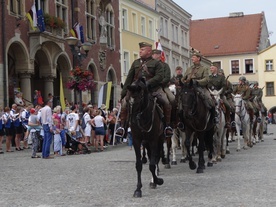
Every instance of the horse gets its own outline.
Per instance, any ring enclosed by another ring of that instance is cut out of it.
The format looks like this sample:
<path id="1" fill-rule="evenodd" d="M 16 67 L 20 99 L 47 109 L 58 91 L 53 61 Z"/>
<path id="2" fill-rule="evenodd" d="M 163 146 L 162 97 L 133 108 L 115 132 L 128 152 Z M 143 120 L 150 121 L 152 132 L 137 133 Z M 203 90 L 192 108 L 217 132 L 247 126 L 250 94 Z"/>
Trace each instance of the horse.
<path id="1" fill-rule="evenodd" d="M 247 111 L 245 106 L 245 102 L 242 98 L 242 94 L 237 94 L 233 96 L 235 107 L 235 120 L 237 136 L 237 142 L 238 142 L 236 151 L 240 151 L 241 148 L 240 143 L 240 131 L 242 128 L 242 131 L 244 139 L 244 144 L 243 149 L 245 149 L 245 151 L 248 147 L 247 148 L 248 144 L 250 147 L 253 146 L 251 142 L 251 136 L 252 126 L 249 115 Z"/>
<path id="2" fill-rule="evenodd" d="M 132 132 L 133 140 L 133 144 L 135 152 L 136 158 L 137 183 L 137 187 L 134 193 L 133 197 L 142 197 L 142 190 L 141 192 L 142 184 L 141 178 L 142 166 L 141 145 L 143 141 L 143 146 L 147 151 L 148 156 L 149 160 L 149 169 L 152 175 L 152 181 L 149 187 L 154 188 L 158 185 L 162 185 L 164 181 L 160 178 L 157 177 L 156 166 L 160 159 L 161 150 L 163 147 L 164 136 L 163 129 L 164 128 L 158 108 L 157 97 L 153 95 L 149 92 L 144 79 L 142 78 L 135 81 L 129 86 L 127 88 L 127 93 L 126 100 L 128 112 L 128 120 Z"/>
<path id="3" fill-rule="evenodd" d="M 214 137 L 214 155 L 213 162 L 221 161 L 222 158 L 225 158 L 226 152 L 226 139 L 225 132 L 226 134 L 225 124 L 226 124 L 224 111 L 222 110 L 226 110 L 225 108 L 223 109 L 222 103 L 220 97 L 221 92 L 222 94 L 223 89 L 218 90 L 220 91 L 214 90 L 213 91 L 209 89 L 209 90 L 211 94 L 214 98 L 216 102 L 216 109 L 219 121 L 216 125 L 216 127 Z"/>
<path id="4" fill-rule="evenodd" d="M 212 160 L 213 148 L 213 141 L 214 129 L 215 125 L 212 119 L 211 120 L 211 115 L 210 110 L 206 107 L 201 98 L 197 88 L 198 86 L 193 83 L 193 80 L 188 82 L 182 83 L 181 94 L 181 105 L 182 107 L 180 115 L 180 119 L 184 124 L 184 129 L 186 136 L 185 146 L 187 151 L 187 158 L 189 161 L 189 167 L 193 170 L 197 168 L 197 173 L 202 173 L 205 168 L 205 162 L 203 153 L 204 153 L 205 148 L 209 150 L 208 155 L 209 160 L 207 166 L 213 166 Z M 198 155 L 199 153 L 198 168 L 192 157 L 190 151 L 190 145 L 193 134 L 199 140 L 198 145 Z"/>
<path id="5" fill-rule="evenodd" d="M 267 114 L 266 108 L 262 105 L 264 104 L 259 103 L 258 98 L 255 96 L 253 100 L 254 105 L 255 105 L 258 110 L 258 112 L 256 114 L 257 120 L 256 118 L 253 124 L 253 129 L 252 133 L 253 139 L 253 144 L 258 143 L 260 139 L 262 142 L 264 141 L 263 136 L 264 127 L 266 112 Z"/>

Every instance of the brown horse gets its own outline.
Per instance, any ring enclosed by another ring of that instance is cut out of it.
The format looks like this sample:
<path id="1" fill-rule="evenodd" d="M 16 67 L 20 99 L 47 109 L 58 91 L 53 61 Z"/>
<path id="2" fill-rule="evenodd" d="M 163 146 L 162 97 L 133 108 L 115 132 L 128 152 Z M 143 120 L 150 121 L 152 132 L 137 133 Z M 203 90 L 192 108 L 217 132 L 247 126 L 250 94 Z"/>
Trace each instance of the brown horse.
<path id="1" fill-rule="evenodd" d="M 195 163 L 192 158 L 190 151 L 190 145 L 191 141 L 190 140 L 193 133 L 195 133 L 195 137 L 199 139 L 198 145 L 198 149 L 199 157 L 198 164 L 197 173 L 202 173 L 205 168 L 204 151 L 206 148 L 208 151 L 208 156 L 209 160 L 207 166 L 213 166 L 212 160 L 213 146 L 213 138 L 215 125 L 213 122 L 209 109 L 205 105 L 202 100 L 195 85 L 191 81 L 188 83 L 183 83 L 182 86 L 181 97 L 182 107 L 181 116 L 181 120 L 184 124 L 185 128 L 186 138 L 185 144 L 187 151 L 187 157 L 189 161 L 189 166 L 192 170 L 197 167 Z"/>
<path id="2" fill-rule="evenodd" d="M 152 183 L 150 183 L 150 187 L 154 188 L 158 185 L 163 185 L 163 179 L 157 177 L 156 167 L 160 159 L 161 155 L 161 150 L 163 150 L 163 140 L 164 142 L 163 126 L 157 104 L 157 97 L 152 96 L 149 92 L 144 80 L 145 79 L 139 79 L 131 85 L 127 87 L 128 90 L 126 99 L 127 103 L 129 124 L 131 128 L 133 139 L 133 144 L 135 152 L 136 158 L 137 183 L 137 187 L 134 193 L 134 197 L 142 197 L 142 190 L 141 192 L 142 184 L 141 178 L 142 166 L 141 145 L 143 142 L 143 147 L 146 148 L 149 160 L 149 168 L 152 174 Z"/>

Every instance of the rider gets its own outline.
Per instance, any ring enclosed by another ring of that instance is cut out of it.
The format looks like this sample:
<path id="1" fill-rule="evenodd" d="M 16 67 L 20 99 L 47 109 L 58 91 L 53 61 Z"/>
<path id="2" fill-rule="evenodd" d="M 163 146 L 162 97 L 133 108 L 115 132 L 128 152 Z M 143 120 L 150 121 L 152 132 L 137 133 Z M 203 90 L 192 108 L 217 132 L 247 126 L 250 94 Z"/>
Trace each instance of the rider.
<path id="1" fill-rule="evenodd" d="M 257 101 L 258 105 L 256 105 L 256 108 L 261 108 L 259 109 L 263 111 L 260 112 L 265 112 L 266 109 L 262 101 L 263 92 L 261 88 L 259 88 L 259 83 L 256 81 L 253 86 L 253 90 L 252 88 L 251 93 L 252 97 L 255 97 L 253 98 L 257 97 Z"/>
<path id="2" fill-rule="evenodd" d="M 199 52 L 195 52 L 193 51 L 191 59 L 192 59 L 193 65 L 187 69 L 181 81 L 184 82 L 186 82 L 193 81 L 197 83 L 198 81 L 207 79 L 207 78 L 209 75 L 209 68 L 204 66 L 200 63 L 202 56 Z M 200 97 L 202 98 L 205 105 L 210 111 L 211 113 L 211 117 L 213 117 L 213 121 L 214 123 L 218 123 L 218 118 L 216 117 L 215 106 L 214 100 L 212 98 L 209 91 L 208 91 L 206 87 L 204 87 L 199 84 L 200 87 L 196 87 L 196 89 L 199 93 Z"/>
<path id="3" fill-rule="evenodd" d="M 127 128 L 126 117 L 127 119 L 127 114 L 126 101 L 125 97 L 128 96 L 127 93 L 127 86 L 131 85 L 132 83 L 142 77 L 146 78 L 146 84 L 150 92 L 156 92 L 161 94 L 162 98 L 165 103 L 167 98 L 162 88 L 162 87 L 161 83 L 164 77 L 164 68 L 163 64 L 159 61 L 152 58 L 152 45 L 148 43 L 144 42 L 140 42 L 142 43 L 139 43 L 140 50 L 139 52 L 140 58 L 135 60 L 132 64 L 132 65 L 129 71 L 124 85 L 121 94 L 121 100 L 122 106 L 120 115 L 121 121 L 121 126 L 125 129 Z M 167 111 L 169 110 L 165 110 L 163 111 Z M 165 107 L 166 103 L 164 106 Z"/>
<path id="4" fill-rule="evenodd" d="M 226 109 L 226 117 L 225 115 L 226 123 L 225 128 L 229 128 L 231 119 L 230 118 L 230 106 L 226 99 L 225 98 L 224 93 L 226 89 L 226 81 L 224 76 L 219 74 L 218 73 L 218 67 L 219 67 L 217 63 L 212 63 L 210 67 L 211 76 L 210 74 L 207 79 L 198 80 L 199 85 L 204 86 L 208 85 L 206 86 L 211 90 L 217 90 L 217 91 L 222 89 L 222 91 L 220 95 L 220 97 L 224 104 Z"/>
<path id="5" fill-rule="evenodd" d="M 172 106 L 174 106 L 175 102 L 175 97 L 169 89 L 170 88 L 168 88 L 171 77 L 171 71 L 169 65 L 166 63 L 161 61 L 161 55 L 162 51 L 157 49 L 153 49 L 155 50 L 152 50 L 152 58 L 159 61 L 163 64 L 164 68 L 164 77 L 161 83 L 163 91 L 164 92 L 166 96 L 163 97 L 163 95 L 162 95 L 162 99 L 165 101 L 163 105 L 164 105 L 163 111 L 164 109 L 165 120 L 167 127 L 165 131 L 165 134 L 168 136 L 172 136 L 173 134 L 172 128 L 170 126 L 172 110 Z"/>
<path id="6" fill-rule="evenodd" d="M 253 122 L 254 114 L 254 109 L 252 104 L 249 99 L 250 99 L 251 92 L 249 87 L 250 86 L 246 85 L 246 78 L 243 76 L 242 75 L 239 79 L 239 84 L 234 88 L 233 93 L 236 94 L 242 94 L 242 99 L 246 102 L 246 106 L 247 106 L 251 122 L 252 120 Z"/>

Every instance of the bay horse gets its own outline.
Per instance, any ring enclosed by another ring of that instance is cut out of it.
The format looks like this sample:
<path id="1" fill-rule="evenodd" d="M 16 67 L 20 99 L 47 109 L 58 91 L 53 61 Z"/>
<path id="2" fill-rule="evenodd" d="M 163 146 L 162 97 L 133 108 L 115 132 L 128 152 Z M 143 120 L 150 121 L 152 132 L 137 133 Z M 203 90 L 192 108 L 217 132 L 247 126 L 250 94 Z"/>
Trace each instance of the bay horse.
<path id="1" fill-rule="evenodd" d="M 141 190 L 142 186 L 141 175 L 143 163 L 142 162 L 141 149 L 141 145 L 143 142 L 143 147 L 147 150 L 147 154 L 149 159 L 149 169 L 152 175 L 152 183 L 150 183 L 150 187 L 154 188 L 158 185 L 162 185 L 164 181 L 160 178 L 157 177 L 157 165 L 160 159 L 161 155 L 161 150 L 163 150 L 164 133 L 163 132 L 163 125 L 158 107 L 157 101 L 157 97 L 153 95 L 149 92 L 144 79 L 142 78 L 134 82 L 129 86 L 127 88 L 127 94 L 126 98 L 128 113 L 128 118 L 133 138 L 133 144 L 135 152 L 136 158 L 137 183 L 137 187 L 134 193 L 133 197 L 142 197 L 142 192 Z"/>
<path id="2" fill-rule="evenodd" d="M 211 114 L 209 110 L 205 105 L 197 89 L 197 85 L 193 84 L 193 81 L 182 83 L 181 99 L 182 107 L 180 115 L 180 119 L 184 124 L 184 129 L 186 136 L 185 145 L 187 152 L 187 157 L 189 162 L 189 166 L 193 171 L 197 167 L 197 173 L 202 173 L 205 168 L 204 151 L 206 148 L 208 151 L 208 158 L 209 158 L 207 166 L 213 166 L 212 160 L 213 146 L 213 138 L 215 125 L 212 119 Z M 194 136 L 199 140 L 198 145 L 198 155 L 199 153 L 198 167 L 192 158 L 190 151 L 190 147 L 191 139 L 194 132 Z"/>
<path id="3" fill-rule="evenodd" d="M 241 148 L 240 143 L 240 134 L 241 130 L 242 130 L 244 141 L 243 149 L 247 149 L 249 145 L 250 146 L 253 146 L 251 142 L 251 137 L 252 125 L 249 115 L 245 106 L 245 102 L 242 98 L 242 94 L 235 94 L 237 95 L 233 95 L 233 98 L 235 106 L 235 120 L 237 136 L 237 143 L 238 141 L 237 147 L 237 151 L 240 151 Z"/>
<path id="4" fill-rule="evenodd" d="M 258 110 L 259 111 L 255 114 L 257 118 L 254 120 L 252 133 L 253 139 L 253 144 L 258 143 L 260 139 L 263 143 L 264 139 L 263 138 L 264 125 L 265 121 L 265 117 L 267 113 L 267 111 L 263 104 L 259 102 L 257 97 L 254 97 L 253 102 L 256 107 Z"/>

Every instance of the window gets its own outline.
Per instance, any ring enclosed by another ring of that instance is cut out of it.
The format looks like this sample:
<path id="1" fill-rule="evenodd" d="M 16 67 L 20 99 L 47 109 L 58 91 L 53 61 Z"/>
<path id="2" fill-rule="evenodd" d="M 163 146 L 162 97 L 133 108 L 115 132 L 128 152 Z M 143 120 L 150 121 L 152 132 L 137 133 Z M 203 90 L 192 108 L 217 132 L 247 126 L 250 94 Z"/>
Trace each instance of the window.
<path id="1" fill-rule="evenodd" d="M 237 60 L 232 60 L 231 63 L 231 73 L 234 74 L 239 74 L 239 61 Z"/>
<path id="2" fill-rule="evenodd" d="M 253 73 L 253 59 L 245 59 L 245 72 L 248 73 Z"/>
<path id="3" fill-rule="evenodd" d="M 86 28 L 87 38 L 91 41 L 96 40 L 96 7 L 94 0 L 86 0 Z"/>
<path id="4" fill-rule="evenodd" d="M 178 43 L 178 28 L 179 27 L 175 26 L 175 31 L 174 42 Z"/>
<path id="5" fill-rule="evenodd" d="M 145 17 L 141 17 L 141 35 L 145 36 L 146 34 L 145 35 L 146 30 L 145 21 Z"/>
<path id="6" fill-rule="evenodd" d="M 68 10 L 67 5 L 67 0 L 56 0 L 56 16 L 58 17 L 66 23 L 67 21 Z"/>
<path id="7" fill-rule="evenodd" d="M 106 11 L 106 20 L 107 28 L 106 26 L 107 32 L 107 45 L 110 47 L 114 47 L 114 32 L 115 28 L 114 21 L 114 12 L 110 4 L 109 4 Z"/>
<path id="8" fill-rule="evenodd" d="M 184 30 L 181 30 L 181 46 L 185 46 L 185 39 Z"/>
<path id="9" fill-rule="evenodd" d="M 274 82 L 267 82 L 266 85 L 266 95 L 269 96 L 274 96 Z"/>
<path id="10" fill-rule="evenodd" d="M 42 10 L 44 14 L 48 12 L 48 6 L 47 8 L 48 3 L 47 5 L 47 0 L 35 0 L 36 9 L 38 10 L 42 9 Z"/>
<path id="11" fill-rule="evenodd" d="M 149 36 L 148 37 L 152 39 L 153 39 L 153 21 L 151 20 L 149 20 Z"/>
<path id="12" fill-rule="evenodd" d="M 129 52 L 124 52 L 123 56 L 124 60 L 124 67 L 123 65 L 124 69 L 124 74 L 127 74 L 129 69 Z"/>
<path id="13" fill-rule="evenodd" d="M 10 13 L 14 15 L 18 15 L 22 16 L 23 15 L 22 11 L 24 10 L 24 5 L 25 1 L 21 0 L 10 0 L 9 3 L 9 5 Z M 30 9 L 32 8 L 28 8 L 28 10 Z"/>
<path id="14" fill-rule="evenodd" d="M 162 16 L 160 19 L 160 35 L 163 36 L 164 34 L 164 20 Z"/>
<path id="15" fill-rule="evenodd" d="M 164 37 L 168 38 L 168 21 L 169 20 L 165 19 L 164 24 L 164 29 L 163 27 L 164 33 Z"/>
<path id="16" fill-rule="evenodd" d="M 132 13 L 132 28 L 133 26 L 132 31 L 135 33 L 137 33 L 137 17 L 136 13 Z"/>
<path id="17" fill-rule="evenodd" d="M 266 66 L 265 64 L 266 71 L 270 71 L 273 70 L 273 60 L 265 60 L 265 62 Z"/>
<path id="18" fill-rule="evenodd" d="M 127 30 L 127 11 L 128 10 L 124 9 L 122 11 L 122 28 L 123 30 Z"/>
<path id="19" fill-rule="evenodd" d="M 172 37 L 172 41 L 176 42 L 175 41 L 175 38 L 174 40 L 175 36 L 174 24 L 171 25 Z"/>

